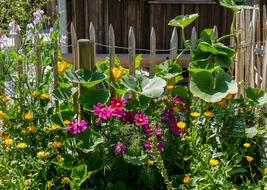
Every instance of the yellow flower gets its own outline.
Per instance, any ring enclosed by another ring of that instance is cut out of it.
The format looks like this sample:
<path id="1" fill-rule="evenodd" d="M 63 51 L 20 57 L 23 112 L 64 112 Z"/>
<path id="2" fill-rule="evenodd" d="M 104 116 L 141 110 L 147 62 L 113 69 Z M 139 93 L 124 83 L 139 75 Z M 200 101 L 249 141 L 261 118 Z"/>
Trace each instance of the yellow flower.
<path id="1" fill-rule="evenodd" d="M 251 146 L 251 144 L 249 143 L 244 143 L 243 146 L 245 148 L 250 148 Z"/>
<path id="2" fill-rule="evenodd" d="M 265 167 L 264 170 L 264 174 L 267 175 L 267 167 Z"/>
<path id="3" fill-rule="evenodd" d="M 4 144 L 8 146 L 13 145 L 14 141 L 12 139 L 8 138 L 4 140 Z"/>
<path id="4" fill-rule="evenodd" d="M 154 161 L 149 159 L 147 162 L 147 165 L 150 166 L 154 164 Z"/>
<path id="5" fill-rule="evenodd" d="M 47 181 L 47 187 L 50 188 L 54 185 L 53 182 L 54 181 L 49 180 L 51 181 Z"/>
<path id="6" fill-rule="evenodd" d="M 61 184 L 68 184 L 70 181 L 71 180 L 67 177 L 63 177 L 61 181 Z"/>
<path id="7" fill-rule="evenodd" d="M 226 97 L 227 100 L 231 100 L 233 98 L 234 94 L 228 94 Z"/>
<path id="8" fill-rule="evenodd" d="M 27 112 L 24 117 L 25 120 L 32 120 L 33 118 L 33 114 L 31 112 Z"/>
<path id="9" fill-rule="evenodd" d="M 210 118 L 214 116 L 214 113 L 209 111 L 205 112 L 204 111 L 204 115 L 207 117 L 211 117 Z"/>
<path id="10" fill-rule="evenodd" d="M 190 176 L 185 176 L 183 180 L 184 185 L 185 184 L 189 184 L 190 182 Z"/>
<path id="11" fill-rule="evenodd" d="M 57 147 L 58 148 L 62 148 L 63 146 L 64 145 L 60 142 L 55 142 L 55 144 Z"/>
<path id="12" fill-rule="evenodd" d="M 192 112 L 189 114 L 193 117 L 199 117 L 200 115 L 200 113 L 196 112 Z"/>
<path id="13" fill-rule="evenodd" d="M 184 138 L 185 141 L 191 141 L 192 139 L 192 137 L 191 136 L 187 136 L 187 134 Z"/>
<path id="14" fill-rule="evenodd" d="M 167 91 L 170 93 L 173 91 L 174 85 L 169 84 L 168 86 L 167 84 Z"/>
<path id="15" fill-rule="evenodd" d="M 62 157 L 60 154 L 57 154 L 57 159 L 58 161 L 62 161 L 63 158 Z"/>
<path id="16" fill-rule="evenodd" d="M 0 111 L 0 119 L 4 119 L 6 117 L 6 113 L 5 113 L 2 111 Z"/>
<path id="17" fill-rule="evenodd" d="M 230 190 L 238 190 L 238 189 L 234 187 Z"/>
<path id="18" fill-rule="evenodd" d="M 51 130 L 57 130 L 61 128 L 59 125 L 55 124 L 53 124 L 50 129 Z"/>
<path id="19" fill-rule="evenodd" d="M 62 62 L 58 62 L 58 71 L 59 75 L 63 75 L 68 68 L 68 63 L 64 61 L 60 61 Z"/>
<path id="20" fill-rule="evenodd" d="M 69 120 L 65 120 L 64 123 L 65 125 L 69 125 L 71 122 Z"/>
<path id="21" fill-rule="evenodd" d="M 49 99 L 50 96 L 49 93 L 43 93 L 42 95 L 41 93 L 40 99 L 45 100 L 45 99 Z"/>
<path id="22" fill-rule="evenodd" d="M 37 94 L 34 90 L 31 94 L 31 97 L 35 97 Z"/>
<path id="23" fill-rule="evenodd" d="M 49 156 L 49 152 L 42 151 L 38 151 L 40 152 L 37 152 L 36 156 L 38 157 L 36 158 L 42 159 L 43 158 L 47 158 L 45 157 Z"/>
<path id="24" fill-rule="evenodd" d="M 251 156 L 246 156 L 246 159 L 249 163 L 253 161 L 255 159 Z"/>
<path id="25" fill-rule="evenodd" d="M 20 143 L 15 146 L 20 149 L 24 149 L 27 148 L 28 145 L 25 143 Z"/>
<path id="26" fill-rule="evenodd" d="M 116 80 L 120 80 L 123 76 L 125 73 L 125 69 L 121 66 L 119 66 L 119 68 L 114 67 L 112 70 L 112 73 L 115 79 Z"/>
<path id="27" fill-rule="evenodd" d="M 30 173 L 26 176 L 31 177 L 32 177 L 32 173 Z"/>
<path id="28" fill-rule="evenodd" d="M 184 129 L 186 127 L 186 123 L 182 121 L 181 121 L 177 123 L 177 127 L 181 129 Z"/>
<path id="29" fill-rule="evenodd" d="M 11 98 L 6 96 L 5 96 L 1 98 L 3 102 L 7 102 L 11 100 Z"/>
<path id="30" fill-rule="evenodd" d="M 37 131 L 37 127 L 33 125 L 31 125 L 28 127 L 28 131 L 34 133 Z"/>
<path id="31" fill-rule="evenodd" d="M 209 162 L 209 163 L 212 167 L 216 167 L 215 166 L 219 165 L 219 160 L 215 159 L 211 159 Z"/>

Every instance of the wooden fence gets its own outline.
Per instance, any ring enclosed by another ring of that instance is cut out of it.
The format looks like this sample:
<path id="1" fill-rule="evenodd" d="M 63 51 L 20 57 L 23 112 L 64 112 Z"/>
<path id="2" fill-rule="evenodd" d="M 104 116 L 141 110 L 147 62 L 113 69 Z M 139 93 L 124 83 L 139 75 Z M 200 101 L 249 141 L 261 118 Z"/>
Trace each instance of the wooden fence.
<path id="1" fill-rule="evenodd" d="M 245 10 L 238 13 L 236 20 L 237 30 L 239 33 L 238 39 L 239 45 L 238 44 L 237 54 L 235 58 L 235 72 L 234 74 L 235 78 L 239 84 L 239 94 L 244 94 L 244 87 L 257 87 L 267 91 L 267 43 L 267 19 L 266 6 L 264 5 L 261 10 Z M 260 8 L 256 4 L 255 8 Z"/>

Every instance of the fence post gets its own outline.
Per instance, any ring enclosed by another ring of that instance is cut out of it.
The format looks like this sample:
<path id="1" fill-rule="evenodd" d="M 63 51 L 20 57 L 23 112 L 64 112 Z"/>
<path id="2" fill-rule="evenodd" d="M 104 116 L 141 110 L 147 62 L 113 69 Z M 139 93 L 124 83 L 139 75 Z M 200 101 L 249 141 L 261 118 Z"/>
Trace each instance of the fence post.
<path id="1" fill-rule="evenodd" d="M 196 48 L 197 44 L 197 34 L 195 26 L 192 28 L 191 35 L 191 42 L 192 50 L 194 50 Z"/>
<path id="2" fill-rule="evenodd" d="M 262 68 L 263 66 L 263 70 L 262 83 L 262 89 L 266 91 L 264 92 L 267 92 L 267 35 L 266 37 L 264 51 L 264 55 L 262 63 L 263 63 Z"/>
<path id="3" fill-rule="evenodd" d="M 3 82 L 3 87 L 1 84 L 0 87 L 0 96 L 5 96 L 5 87 L 4 89 L 5 82 Z M 0 63 L 0 75 L 4 75 L 4 63 Z M 1 44 L 0 46 L 0 53 L 1 51 Z"/>
<path id="4" fill-rule="evenodd" d="M 219 35 L 218 34 L 218 29 L 216 25 L 214 25 L 213 30 L 214 37 L 217 39 Z"/>
<path id="5" fill-rule="evenodd" d="M 178 45 L 178 36 L 177 29 L 178 28 L 174 27 L 171 38 L 170 43 L 170 50 L 171 48 L 170 53 L 170 57 L 171 59 L 175 59 L 177 57 Z"/>
<path id="6" fill-rule="evenodd" d="M 250 58 L 251 56 L 250 61 L 250 69 L 251 79 L 250 84 L 249 86 L 253 88 L 255 85 L 255 78 L 254 63 L 255 59 L 254 50 L 255 38 L 256 22 L 256 15 L 257 11 L 255 10 L 253 10 L 252 14 L 251 27 L 252 25 L 251 30 L 252 30 L 251 35 L 252 37 L 250 47 L 251 53 Z"/>
<path id="7" fill-rule="evenodd" d="M 136 44 L 134 31 L 132 26 L 131 28 L 130 26 L 128 40 L 129 56 L 129 71 L 130 75 L 135 76 L 135 58 Z"/>
<path id="8" fill-rule="evenodd" d="M 150 76 L 153 76 L 155 74 L 156 64 L 156 35 L 154 27 L 151 28 L 150 39 L 150 52 L 149 67 L 149 72 Z"/>
<path id="9" fill-rule="evenodd" d="M 35 54 L 37 61 L 35 66 L 35 70 L 37 79 L 37 81 L 36 81 L 38 85 L 41 81 L 42 77 L 41 59 L 40 41 L 38 33 L 37 35 L 36 33 L 34 38 L 35 50 Z"/>
<path id="10" fill-rule="evenodd" d="M 95 69 L 96 63 L 96 39 L 95 30 L 94 26 L 92 22 L 90 22 L 89 31 L 90 47 L 91 61 L 91 65 L 92 71 L 95 71 L 96 67 Z"/>
<path id="11" fill-rule="evenodd" d="M 251 28 L 249 27 L 245 27 L 245 36 L 246 42 L 245 42 L 246 44 L 244 58 L 245 56 L 245 64 L 244 62 L 245 70 L 245 86 L 248 87 L 249 87 L 250 83 L 249 65 L 250 63 L 250 45 L 249 45 L 251 42 Z M 250 26 L 250 18 L 251 20 L 250 14 L 250 10 L 245 10 L 245 26 Z"/>
<path id="12" fill-rule="evenodd" d="M 114 82 L 115 81 L 112 70 L 113 70 L 113 69 L 115 65 L 115 36 L 113 27 L 110 23 L 109 30 L 109 43 L 110 49 L 109 47 L 110 63 L 110 83 Z M 113 97 L 115 96 L 115 92 L 113 88 L 109 84 L 110 88 L 110 93 L 112 98 Z"/>

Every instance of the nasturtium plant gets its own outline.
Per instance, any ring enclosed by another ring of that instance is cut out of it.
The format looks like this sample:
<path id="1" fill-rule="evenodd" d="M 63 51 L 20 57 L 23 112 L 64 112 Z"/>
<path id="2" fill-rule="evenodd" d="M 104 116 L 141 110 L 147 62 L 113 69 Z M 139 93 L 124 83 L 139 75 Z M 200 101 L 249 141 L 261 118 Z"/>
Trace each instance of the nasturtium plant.
<path id="1" fill-rule="evenodd" d="M 168 25 L 170 26 L 179 27 L 183 28 L 183 29 L 189 25 L 196 20 L 199 16 L 198 14 L 193 14 L 189 15 L 180 15 L 171 20 Z"/>
<path id="2" fill-rule="evenodd" d="M 247 88 L 245 91 L 246 96 L 249 100 L 258 105 L 263 105 L 267 104 L 267 93 L 260 89 L 256 88 Z"/>

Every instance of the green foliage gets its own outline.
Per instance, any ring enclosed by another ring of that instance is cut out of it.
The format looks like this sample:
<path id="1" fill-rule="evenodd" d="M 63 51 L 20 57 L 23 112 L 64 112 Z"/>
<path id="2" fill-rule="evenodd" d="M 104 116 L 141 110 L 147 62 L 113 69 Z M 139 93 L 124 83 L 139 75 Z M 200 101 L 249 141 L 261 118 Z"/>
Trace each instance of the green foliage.
<path id="1" fill-rule="evenodd" d="M 199 15 L 197 14 L 193 14 L 189 15 L 181 15 L 176 17 L 170 21 L 168 25 L 171 26 L 184 28 L 191 24 L 193 22 L 197 19 Z"/>

